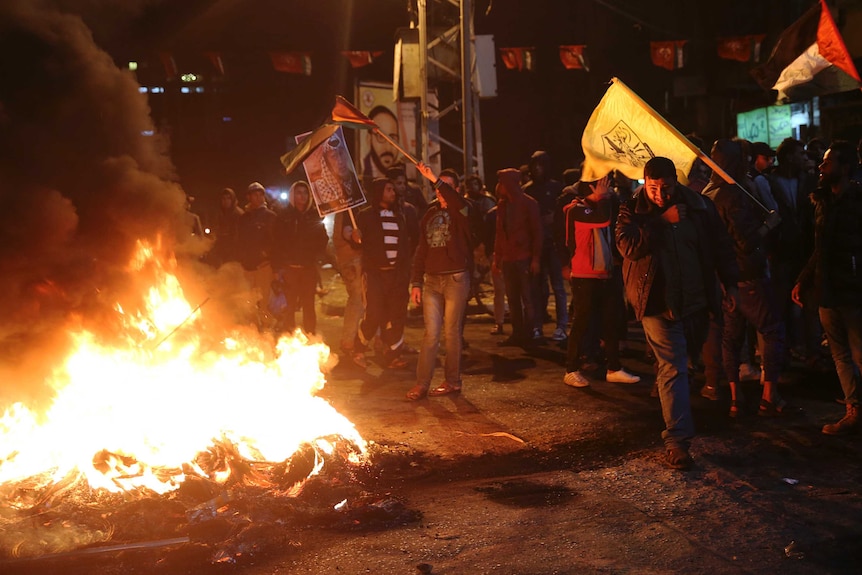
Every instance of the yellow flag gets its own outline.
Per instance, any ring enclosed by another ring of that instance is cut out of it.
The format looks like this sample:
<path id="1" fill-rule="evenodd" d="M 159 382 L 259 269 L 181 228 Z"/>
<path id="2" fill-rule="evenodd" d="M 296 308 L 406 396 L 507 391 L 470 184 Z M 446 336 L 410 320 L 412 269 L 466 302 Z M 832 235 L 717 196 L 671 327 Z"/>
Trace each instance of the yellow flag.
<path id="1" fill-rule="evenodd" d="M 582 181 L 594 181 L 603 177 L 613 170 L 618 170 L 631 179 L 643 179 L 643 166 L 653 157 L 662 156 L 671 159 L 676 166 L 679 181 L 685 185 L 688 181 L 687 176 L 698 153 L 697 148 L 675 128 L 617 78 L 612 78 L 612 84 L 590 117 L 582 137 L 582 146 L 585 158 Z"/>

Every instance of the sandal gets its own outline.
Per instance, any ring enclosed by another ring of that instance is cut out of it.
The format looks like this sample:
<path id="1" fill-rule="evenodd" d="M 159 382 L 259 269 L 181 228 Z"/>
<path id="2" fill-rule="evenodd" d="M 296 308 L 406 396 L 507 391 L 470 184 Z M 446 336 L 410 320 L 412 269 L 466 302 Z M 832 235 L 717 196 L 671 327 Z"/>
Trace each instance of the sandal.
<path id="1" fill-rule="evenodd" d="M 737 400 L 731 400 L 730 404 L 729 413 L 729 418 L 736 418 L 740 415 L 741 409 L 741 401 Z"/>
<path id="2" fill-rule="evenodd" d="M 405 397 L 409 400 L 414 401 L 419 400 L 425 398 L 428 394 L 428 389 L 421 385 L 417 384 L 409 390 Z"/>
<path id="3" fill-rule="evenodd" d="M 404 358 L 399 357 L 395 357 L 389 361 L 387 365 L 387 369 L 400 369 L 406 367 L 408 363 Z"/>
<path id="4" fill-rule="evenodd" d="M 366 359 L 365 354 L 361 352 L 355 352 L 351 354 L 351 360 L 353 364 L 362 369 L 366 369 L 368 366 Z"/>
<path id="5" fill-rule="evenodd" d="M 444 381 L 441 385 L 435 388 L 428 391 L 428 396 L 434 397 L 447 395 L 451 394 L 460 393 L 461 389 L 461 386 L 456 386 L 448 382 Z"/>
<path id="6" fill-rule="evenodd" d="M 802 408 L 788 405 L 786 401 L 778 395 L 773 402 L 771 402 L 765 399 L 761 399 L 758 415 L 765 417 L 785 417 L 795 415 L 799 415 L 803 413 Z"/>
<path id="7" fill-rule="evenodd" d="M 666 460 L 665 458 L 666 465 L 672 469 L 683 470 L 689 469 L 693 465 L 693 461 L 687 450 L 679 447 L 668 448 L 666 452 Z"/>

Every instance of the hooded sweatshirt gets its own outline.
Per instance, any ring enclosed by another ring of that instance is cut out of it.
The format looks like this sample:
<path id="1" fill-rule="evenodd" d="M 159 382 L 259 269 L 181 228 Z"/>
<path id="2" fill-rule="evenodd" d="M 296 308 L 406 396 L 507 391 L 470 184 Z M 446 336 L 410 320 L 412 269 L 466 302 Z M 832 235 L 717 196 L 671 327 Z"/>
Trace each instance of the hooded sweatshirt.
<path id="1" fill-rule="evenodd" d="M 275 221 L 273 231 L 272 262 L 274 269 L 284 269 L 292 266 L 313 267 L 323 258 L 328 240 L 328 236 L 322 220 L 319 216 L 316 209 L 312 209 L 312 201 L 311 196 L 304 210 L 297 208 L 295 204 L 295 195 L 293 191 L 300 182 L 296 182 L 291 190 L 290 202 L 286 208 L 279 213 Z"/>
<path id="2" fill-rule="evenodd" d="M 538 203 L 533 198 L 524 194 L 519 183 L 520 173 L 513 168 L 498 171 L 498 182 L 506 193 L 501 195 L 497 208 L 495 245 L 494 252 L 495 263 L 499 268 L 503 263 L 527 260 L 540 260 L 543 236 Z"/>

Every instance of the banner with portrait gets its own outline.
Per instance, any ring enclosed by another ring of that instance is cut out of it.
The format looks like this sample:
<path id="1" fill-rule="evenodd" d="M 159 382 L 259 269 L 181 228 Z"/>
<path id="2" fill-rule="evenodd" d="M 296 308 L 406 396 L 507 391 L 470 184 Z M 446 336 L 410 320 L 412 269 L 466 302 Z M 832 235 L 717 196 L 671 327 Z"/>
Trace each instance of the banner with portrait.
<path id="1" fill-rule="evenodd" d="M 320 216 L 337 213 L 366 203 L 365 195 L 357 177 L 352 160 L 344 138 L 341 126 L 333 134 L 313 150 L 302 163 Z M 312 133 L 312 131 L 295 137 L 297 144 Z"/>
<path id="2" fill-rule="evenodd" d="M 414 157 L 419 157 L 418 130 L 418 105 L 416 101 L 394 102 L 392 84 L 359 82 L 357 88 L 356 107 L 367 116 L 384 132 Z M 399 151 L 381 136 L 371 131 L 357 131 L 359 158 L 357 166 L 363 181 L 366 185 L 376 177 L 385 176 L 385 170 L 397 163 L 405 164 L 408 179 L 421 179 L 412 163 L 406 160 Z M 439 172 L 439 142 L 434 138 L 429 138 L 428 164 L 435 172 Z M 435 125 L 429 125 L 429 132 L 436 133 Z M 434 106 L 433 102 L 429 100 L 429 106 Z"/>

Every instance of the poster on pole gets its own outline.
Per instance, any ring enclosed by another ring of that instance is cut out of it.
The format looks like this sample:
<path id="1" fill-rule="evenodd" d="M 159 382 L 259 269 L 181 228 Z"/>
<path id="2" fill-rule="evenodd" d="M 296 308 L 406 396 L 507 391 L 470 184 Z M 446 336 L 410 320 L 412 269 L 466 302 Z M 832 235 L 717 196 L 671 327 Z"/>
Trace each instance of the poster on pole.
<path id="1" fill-rule="evenodd" d="M 345 142 L 342 129 L 340 125 L 336 132 L 311 152 L 302 163 L 320 216 L 337 213 L 365 204 L 366 199 L 355 171 L 353 163 Z M 313 132 L 308 132 L 295 137 L 297 144 Z"/>
<path id="2" fill-rule="evenodd" d="M 419 157 L 418 127 L 418 104 L 414 101 L 394 102 L 392 84 L 368 82 L 358 82 L 356 104 L 358 109 L 376 123 L 378 127 L 414 157 Z M 371 131 L 357 130 L 357 146 L 359 157 L 358 169 L 363 182 L 367 185 L 375 178 L 385 176 L 386 169 L 397 163 L 405 164 L 408 178 L 422 180 L 412 163 L 406 160 L 397 149 L 378 134 Z M 436 137 L 437 131 L 437 121 L 429 121 L 429 137 L 428 164 L 436 174 L 440 172 L 440 144 Z M 429 106 L 436 110 L 436 96 L 429 94 Z"/>

